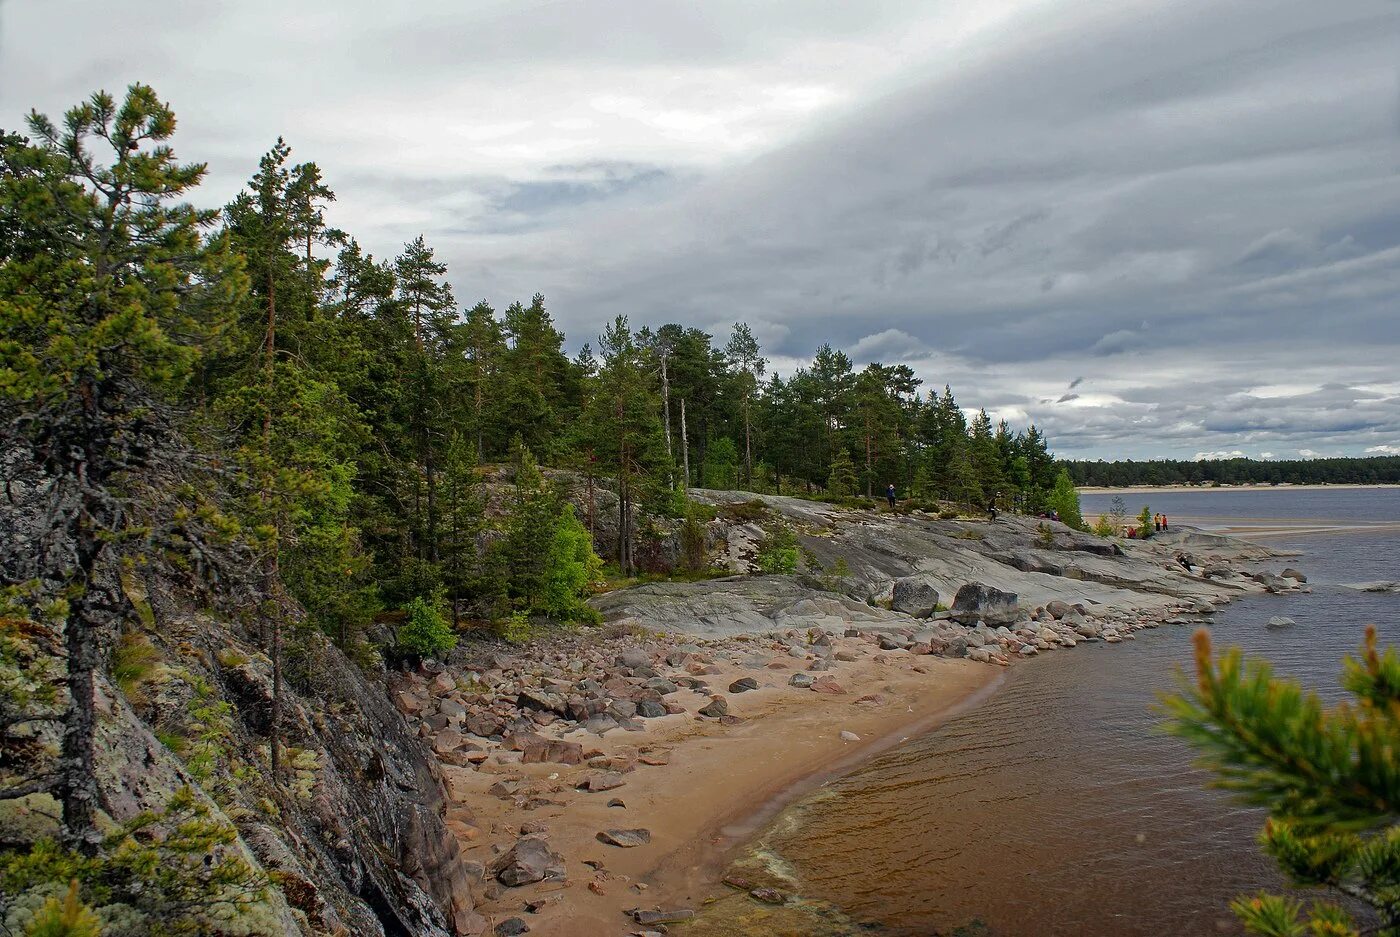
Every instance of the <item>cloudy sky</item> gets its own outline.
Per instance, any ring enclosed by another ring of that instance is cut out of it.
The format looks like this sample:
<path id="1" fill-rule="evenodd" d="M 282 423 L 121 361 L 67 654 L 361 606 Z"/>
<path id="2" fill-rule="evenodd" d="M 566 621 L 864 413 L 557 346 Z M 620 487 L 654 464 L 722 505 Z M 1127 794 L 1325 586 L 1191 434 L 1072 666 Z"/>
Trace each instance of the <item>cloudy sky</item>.
<path id="1" fill-rule="evenodd" d="M 176 151 L 211 164 L 204 199 L 215 205 L 234 193 L 278 134 L 321 167 L 340 197 L 331 219 L 383 256 L 421 232 L 448 262 L 458 298 L 503 304 L 541 290 L 576 348 L 619 311 L 638 325 L 680 320 L 725 335 L 735 319 L 750 322 L 776 368 L 787 372 L 826 340 L 864 361 L 909 362 L 930 386 L 951 383 L 960 400 L 1021 424 L 1034 419 L 1062 455 L 1095 458 L 1232 454 L 1278 457 L 1400 451 L 1400 0 L 702 0 L 503 0 L 387 2 L 0 0 L 0 126 L 16 127 L 30 106 L 55 114 L 93 90 L 147 81 L 172 103 L 181 121 Z"/>

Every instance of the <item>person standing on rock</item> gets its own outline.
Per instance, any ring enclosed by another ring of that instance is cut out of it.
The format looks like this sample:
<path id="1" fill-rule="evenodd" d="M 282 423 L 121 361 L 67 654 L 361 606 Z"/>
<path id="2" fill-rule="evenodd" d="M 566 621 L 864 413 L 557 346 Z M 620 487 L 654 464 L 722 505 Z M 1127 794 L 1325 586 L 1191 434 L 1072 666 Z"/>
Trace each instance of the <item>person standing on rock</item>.
<path id="1" fill-rule="evenodd" d="M 1161 516 L 1161 530 L 1165 532 L 1168 528 L 1168 521 L 1167 516 L 1163 513 Z"/>
<path id="2" fill-rule="evenodd" d="M 892 483 L 887 485 L 886 496 L 890 510 L 894 510 L 896 506 L 896 491 L 895 487 Z"/>

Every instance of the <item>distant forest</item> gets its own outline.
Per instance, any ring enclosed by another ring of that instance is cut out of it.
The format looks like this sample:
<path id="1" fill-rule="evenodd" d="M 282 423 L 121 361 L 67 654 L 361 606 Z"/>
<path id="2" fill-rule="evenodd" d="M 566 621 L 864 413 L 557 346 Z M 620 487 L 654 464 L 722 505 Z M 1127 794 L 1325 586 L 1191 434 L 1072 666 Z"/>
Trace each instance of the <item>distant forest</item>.
<path id="1" fill-rule="evenodd" d="M 1400 483 L 1400 456 L 1327 458 L 1300 460 L 1258 460 L 1243 458 L 1203 461 L 1165 460 L 1133 461 L 1063 461 L 1076 485 L 1112 487 L 1183 484 L 1212 485 L 1259 484 L 1367 484 Z"/>

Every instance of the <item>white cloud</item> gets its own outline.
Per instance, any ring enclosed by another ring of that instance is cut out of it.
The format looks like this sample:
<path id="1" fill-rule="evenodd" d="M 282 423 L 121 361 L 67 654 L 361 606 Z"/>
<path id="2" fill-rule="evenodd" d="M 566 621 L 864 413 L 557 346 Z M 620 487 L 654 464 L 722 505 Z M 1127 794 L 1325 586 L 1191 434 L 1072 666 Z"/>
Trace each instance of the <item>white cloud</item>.
<path id="1" fill-rule="evenodd" d="M 1246 457 L 1246 452 L 1237 449 L 1235 450 L 1222 450 L 1202 452 L 1198 451 L 1192 457 L 1194 461 L 1221 460 L 1235 458 L 1242 458 Z"/>
<path id="2" fill-rule="evenodd" d="M 1386 444 L 1367 447 L 1364 452 L 1369 455 L 1376 455 L 1393 456 L 1400 455 L 1400 446 Z"/>

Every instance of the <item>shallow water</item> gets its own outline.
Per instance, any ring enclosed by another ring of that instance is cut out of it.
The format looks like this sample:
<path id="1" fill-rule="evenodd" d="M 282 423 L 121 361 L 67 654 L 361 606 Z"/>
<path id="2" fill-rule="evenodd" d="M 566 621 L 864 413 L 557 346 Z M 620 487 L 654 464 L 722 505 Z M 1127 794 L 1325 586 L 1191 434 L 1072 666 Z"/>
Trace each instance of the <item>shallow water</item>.
<path id="1" fill-rule="evenodd" d="M 1191 753 L 1181 742 L 1158 732 L 1157 695 L 1172 688 L 1174 668 L 1191 666 L 1190 626 L 1164 626 L 1119 645 L 1089 644 L 1015 665 L 999 693 L 938 731 L 886 753 L 784 811 L 757 839 L 741 865 L 775 877 L 803 902 L 774 916 L 740 900 L 723 903 L 737 919 L 700 933 L 941 934 L 978 921 L 996 935 L 1091 934 L 1153 935 L 1239 933 L 1226 904 L 1236 894 L 1280 886 L 1278 875 L 1254 844 L 1263 816 L 1203 787 L 1204 774 L 1190 767 Z M 1210 624 L 1216 644 L 1237 644 L 1335 699 L 1341 654 L 1358 646 L 1366 622 L 1380 624 L 1383 637 L 1400 638 L 1400 597 L 1347 590 L 1337 583 L 1400 578 L 1400 537 L 1391 531 L 1268 541 L 1273 546 L 1305 551 L 1297 562 L 1313 579 L 1313 595 L 1253 597 L 1226 608 Z M 1324 518 L 1315 491 L 1306 503 L 1280 501 L 1266 516 Z M 1297 628 L 1267 631 L 1262 625 L 1275 614 L 1296 618 Z M 1346 494 L 1342 513 L 1354 513 L 1353 491 Z"/>

